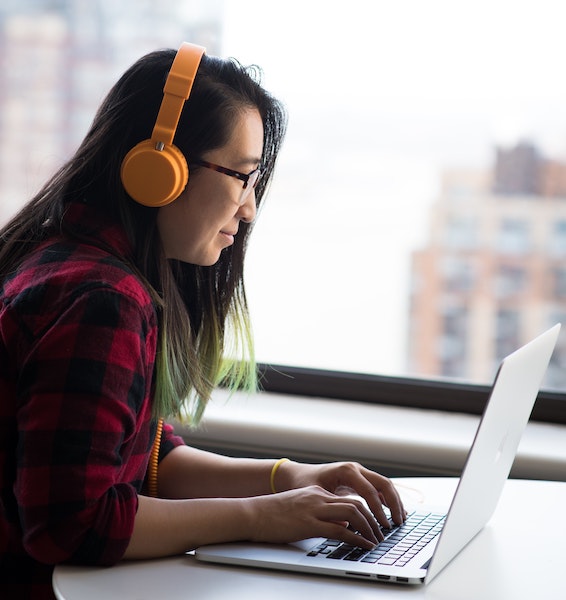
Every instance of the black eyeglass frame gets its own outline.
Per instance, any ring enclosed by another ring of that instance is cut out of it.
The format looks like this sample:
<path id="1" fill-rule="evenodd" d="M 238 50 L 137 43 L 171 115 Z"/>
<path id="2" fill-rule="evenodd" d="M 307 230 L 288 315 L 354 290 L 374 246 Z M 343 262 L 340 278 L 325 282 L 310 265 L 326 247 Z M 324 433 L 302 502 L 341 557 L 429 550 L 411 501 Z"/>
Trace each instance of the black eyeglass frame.
<path id="1" fill-rule="evenodd" d="M 190 161 L 189 165 L 195 165 L 204 167 L 238 179 L 243 182 L 243 190 L 247 190 L 250 179 L 257 173 L 257 175 L 251 189 L 255 188 L 261 177 L 262 172 L 259 167 L 247 174 L 207 161 L 200 159 L 195 159 Z"/>

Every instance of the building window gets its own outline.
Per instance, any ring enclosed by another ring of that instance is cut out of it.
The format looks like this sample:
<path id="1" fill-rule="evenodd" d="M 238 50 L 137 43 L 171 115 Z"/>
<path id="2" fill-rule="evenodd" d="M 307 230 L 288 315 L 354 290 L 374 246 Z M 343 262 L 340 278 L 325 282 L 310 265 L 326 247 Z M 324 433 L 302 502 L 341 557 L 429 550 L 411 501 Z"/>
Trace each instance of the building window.
<path id="1" fill-rule="evenodd" d="M 549 242 L 549 252 L 551 256 L 562 257 L 566 255 L 566 220 L 561 219 L 553 222 L 551 225 L 551 230 Z"/>
<path id="2" fill-rule="evenodd" d="M 442 276 L 444 283 L 444 291 L 449 292 L 459 293 L 466 292 L 470 292 L 476 283 L 474 266 L 470 260 L 459 256 L 447 255 L 440 260 L 440 267 Z"/>
<path id="3" fill-rule="evenodd" d="M 442 317 L 442 332 L 440 338 L 439 351 L 441 370 L 441 375 L 452 378 L 461 378 L 465 376 L 466 370 L 466 346 L 468 323 L 468 311 L 466 307 L 451 307 L 446 309 Z"/>
<path id="4" fill-rule="evenodd" d="M 477 226 L 475 219 L 471 218 L 455 216 L 451 216 L 447 221 L 444 239 L 446 248 L 463 250 L 472 249 L 477 247 Z"/>
<path id="5" fill-rule="evenodd" d="M 501 359 L 512 352 L 519 347 L 521 338 L 521 315 L 518 310 L 502 308 L 497 311 L 495 326 L 495 362 L 499 363 Z"/>
<path id="6" fill-rule="evenodd" d="M 527 288 L 528 284 L 527 272 L 523 266 L 503 265 L 498 266 L 493 290 L 495 298 L 504 298 L 515 297 L 525 292 Z"/>
<path id="7" fill-rule="evenodd" d="M 553 290 L 553 298 L 560 300 L 566 300 L 566 267 L 557 267 L 553 269 L 553 279 L 554 283 Z"/>
<path id="8" fill-rule="evenodd" d="M 529 223 L 521 219 L 505 218 L 500 222 L 498 236 L 496 242 L 496 249 L 499 253 L 512 255 L 525 254 L 530 250 L 530 230 Z"/>

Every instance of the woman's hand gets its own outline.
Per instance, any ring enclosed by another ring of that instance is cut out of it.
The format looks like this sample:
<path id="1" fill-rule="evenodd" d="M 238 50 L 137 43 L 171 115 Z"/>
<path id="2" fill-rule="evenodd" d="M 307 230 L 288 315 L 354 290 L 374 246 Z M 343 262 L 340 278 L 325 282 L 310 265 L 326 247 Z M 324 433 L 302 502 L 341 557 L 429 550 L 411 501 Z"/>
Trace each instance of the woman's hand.
<path id="1" fill-rule="evenodd" d="M 348 494 L 356 494 L 363 498 L 376 519 L 383 527 L 388 528 L 389 524 L 382 505 L 389 507 L 393 521 L 398 524 L 402 523 L 406 517 L 406 513 L 399 495 L 392 482 L 387 478 L 366 468 L 355 462 L 344 462 L 321 464 L 312 464 L 298 463 L 289 461 L 281 464 L 277 471 L 274 484 L 277 490 L 285 490 L 303 488 L 314 485 L 319 486 L 334 495 L 343 497 Z"/>
<path id="2" fill-rule="evenodd" d="M 271 482 L 269 475 L 274 463 L 268 460 L 242 459 L 229 459 L 191 450 L 181 446 L 169 453 L 162 463 L 166 467 L 161 480 L 163 490 L 174 479 L 173 474 L 191 473 L 182 466 L 200 464 L 189 479 L 200 481 L 202 488 L 191 498 L 151 498 L 140 495 L 132 537 L 125 556 L 130 559 L 164 556 L 184 552 L 202 545 L 247 540 L 277 543 L 286 543 L 314 537 L 337 539 L 356 546 L 371 549 L 384 538 L 380 526 L 389 527 L 382 505 L 388 505 L 396 522 L 404 521 L 405 512 L 396 490 L 390 480 L 355 463 L 346 462 L 318 465 L 289 462 L 279 464 L 272 481 L 279 493 L 267 493 Z M 234 494 L 230 497 L 219 495 L 227 489 Z M 259 482 L 255 487 L 250 488 L 250 482 Z M 242 495 L 247 488 L 248 495 Z"/>
<path id="3" fill-rule="evenodd" d="M 371 549 L 384 538 L 376 520 L 361 500 L 334 494 L 319 486 L 314 485 L 271 495 L 259 496 L 247 500 L 253 511 L 249 521 L 252 525 L 251 541 L 278 543 L 287 543 L 313 537 L 323 537 L 340 540 L 350 544 Z"/>

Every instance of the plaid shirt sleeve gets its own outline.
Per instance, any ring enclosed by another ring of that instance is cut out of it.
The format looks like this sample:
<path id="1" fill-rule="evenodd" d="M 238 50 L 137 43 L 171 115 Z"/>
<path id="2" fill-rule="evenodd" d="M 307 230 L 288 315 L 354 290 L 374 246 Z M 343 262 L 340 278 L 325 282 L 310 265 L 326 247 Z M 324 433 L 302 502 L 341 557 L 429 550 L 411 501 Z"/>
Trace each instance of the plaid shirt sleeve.
<path id="1" fill-rule="evenodd" d="M 2 335 L 10 344 L 10 357 L 18 377 L 14 391 L 18 441 L 16 449 L 16 470 L 13 485 L 14 504 L 12 518 L 20 523 L 24 551 L 40 563 L 73 562 L 108 565 L 120 560 L 129 542 L 137 508 L 137 495 L 142 486 L 154 432 L 150 401 L 157 332 L 155 314 L 148 295 L 132 275 L 104 266 L 105 282 L 84 279 L 84 264 L 77 273 L 67 270 L 64 280 L 42 279 L 45 269 L 27 273 L 28 284 L 17 296 L 17 301 L 5 304 L 2 317 Z M 169 447 L 180 442 L 168 436 Z"/>

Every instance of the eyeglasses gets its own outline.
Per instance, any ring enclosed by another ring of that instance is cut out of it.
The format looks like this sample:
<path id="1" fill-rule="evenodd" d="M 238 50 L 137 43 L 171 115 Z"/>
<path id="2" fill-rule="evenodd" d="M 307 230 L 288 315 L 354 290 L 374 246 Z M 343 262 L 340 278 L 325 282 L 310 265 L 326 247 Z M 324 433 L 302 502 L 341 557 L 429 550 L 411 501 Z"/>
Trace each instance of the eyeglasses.
<path id="1" fill-rule="evenodd" d="M 190 160 L 190 164 L 201 166 L 224 174 L 238 179 L 243 182 L 242 194 L 240 198 L 240 204 L 243 204 L 245 200 L 257 185 L 261 176 L 261 171 L 259 167 L 247 174 L 242 173 L 201 159 Z"/>

